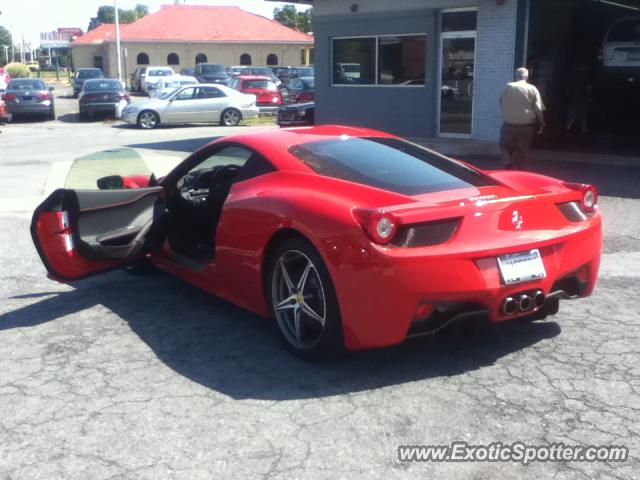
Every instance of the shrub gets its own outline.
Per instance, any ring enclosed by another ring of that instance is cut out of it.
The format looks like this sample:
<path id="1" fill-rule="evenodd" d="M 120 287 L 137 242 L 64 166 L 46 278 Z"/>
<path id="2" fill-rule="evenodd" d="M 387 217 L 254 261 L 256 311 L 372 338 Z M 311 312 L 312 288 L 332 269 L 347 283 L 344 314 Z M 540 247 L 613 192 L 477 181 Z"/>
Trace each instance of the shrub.
<path id="1" fill-rule="evenodd" d="M 5 66 L 5 71 L 7 71 L 12 78 L 29 77 L 31 72 L 27 65 L 20 63 L 14 62 L 16 63 L 10 63 Z"/>

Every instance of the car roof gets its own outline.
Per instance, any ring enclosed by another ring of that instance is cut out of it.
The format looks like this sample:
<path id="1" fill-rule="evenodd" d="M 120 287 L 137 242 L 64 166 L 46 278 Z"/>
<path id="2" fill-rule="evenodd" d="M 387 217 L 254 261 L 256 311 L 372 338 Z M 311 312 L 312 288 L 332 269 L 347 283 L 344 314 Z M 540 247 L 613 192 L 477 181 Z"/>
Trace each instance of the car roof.
<path id="1" fill-rule="evenodd" d="M 394 135 L 373 129 L 339 125 L 324 125 L 320 126 L 281 129 L 266 129 L 254 132 L 228 136 L 210 143 L 212 144 L 231 142 L 243 144 L 259 152 L 269 159 L 279 170 L 300 171 L 308 172 L 309 170 L 299 159 L 288 152 L 290 148 L 297 145 L 323 140 L 333 139 L 337 140 L 346 137 L 358 137 L 399 138 Z"/>
<path id="2" fill-rule="evenodd" d="M 90 67 L 85 68 L 78 68 L 77 71 L 103 71 L 99 68 L 92 67 Z"/>
<path id="3" fill-rule="evenodd" d="M 265 80 L 272 81 L 272 78 L 270 77 L 258 75 L 242 75 L 235 77 L 242 80 Z"/>

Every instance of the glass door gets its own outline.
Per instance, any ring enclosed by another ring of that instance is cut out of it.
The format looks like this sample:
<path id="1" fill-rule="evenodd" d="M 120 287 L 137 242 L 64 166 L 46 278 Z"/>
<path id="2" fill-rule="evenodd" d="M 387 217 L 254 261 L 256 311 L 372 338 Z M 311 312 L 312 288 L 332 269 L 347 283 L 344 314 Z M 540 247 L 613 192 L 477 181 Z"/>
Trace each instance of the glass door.
<path id="1" fill-rule="evenodd" d="M 472 129 L 475 46 L 475 34 L 449 36 L 443 33 L 441 43 L 441 85 L 439 131 L 441 136 L 460 136 L 467 137 L 471 135 Z"/>

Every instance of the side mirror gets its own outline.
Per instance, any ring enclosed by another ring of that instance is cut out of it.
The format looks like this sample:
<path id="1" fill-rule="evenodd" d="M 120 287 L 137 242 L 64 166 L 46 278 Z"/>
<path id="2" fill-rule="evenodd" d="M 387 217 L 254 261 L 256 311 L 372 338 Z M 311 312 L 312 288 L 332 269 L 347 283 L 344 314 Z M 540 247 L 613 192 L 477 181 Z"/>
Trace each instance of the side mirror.
<path id="1" fill-rule="evenodd" d="M 123 189 L 124 187 L 124 178 L 119 175 L 113 175 L 111 176 L 107 176 L 97 179 L 97 185 L 100 190 Z"/>
<path id="2" fill-rule="evenodd" d="M 50 91 L 54 91 L 54 87 L 53 86 L 49 86 L 48 90 Z"/>

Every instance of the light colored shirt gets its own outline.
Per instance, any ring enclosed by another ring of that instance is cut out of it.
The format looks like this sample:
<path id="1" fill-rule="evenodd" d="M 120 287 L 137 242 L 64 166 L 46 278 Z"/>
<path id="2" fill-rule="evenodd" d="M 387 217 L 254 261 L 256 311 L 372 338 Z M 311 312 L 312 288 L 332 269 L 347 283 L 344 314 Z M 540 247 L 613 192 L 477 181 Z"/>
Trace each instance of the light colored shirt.
<path id="1" fill-rule="evenodd" d="M 538 90 L 535 86 L 528 83 L 524 80 L 509 82 L 501 95 L 500 104 L 504 123 L 516 125 L 531 125 L 536 123 L 537 119 L 536 112 L 543 112 L 545 108 Z"/>

